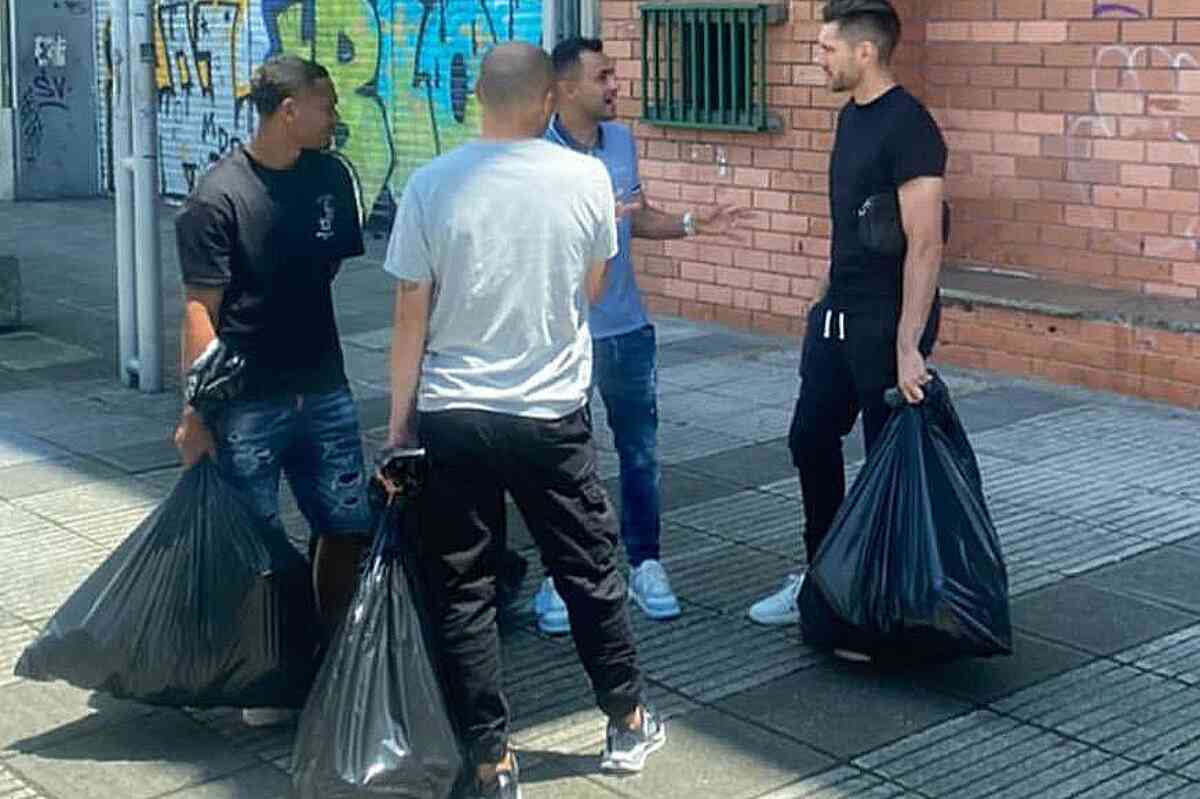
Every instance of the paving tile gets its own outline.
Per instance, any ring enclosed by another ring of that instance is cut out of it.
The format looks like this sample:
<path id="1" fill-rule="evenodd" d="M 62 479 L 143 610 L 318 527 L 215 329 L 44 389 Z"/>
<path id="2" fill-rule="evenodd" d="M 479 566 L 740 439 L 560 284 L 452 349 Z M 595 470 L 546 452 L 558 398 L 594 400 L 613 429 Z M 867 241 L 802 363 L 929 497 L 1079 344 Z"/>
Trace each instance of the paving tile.
<path id="1" fill-rule="evenodd" d="M 1107 655 L 1188 626 L 1196 617 L 1154 603 L 1098 588 L 1074 578 L 1012 600 L 1012 617 L 1014 626 L 1036 635 L 1096 654 Z"/>
<path id="2" fill-rule="evenodd" d="M 947 663 L 924 665 L 914 670 L 910 675 L 914 680 L 928 688 L 979 704 L 988 703 L 1081 665 L 1091 658 L 1077 650 L 1051 643 L 1016 631 L 1013 637 L 1013 655 L 988 658 L 959 658 Z"/>
<path id="3" fill-rule="evenodd" d="M 19 679 L 12 673 L 17 661 L 24 650 L 38 635 L 38 630 L 35 626 L 21 622 L 14 617 L 0 611 L 0 688 L 15 682 Z"/>
<path id="4" fill-rule="evenodd" d="M 785 438 L 777 438 L 767 442 L 743 446 L 715 454 L 681 462 L 678 468 L 714 479 L 718 485 L 734 484 L 744 489 L 791 479 L 794 488 L 793 495 L 798 491 L 798 479 Z"/>
<path id="5" fill-rule="evenodd" d="M 722 452 L 752 443 L 749 439 L 710 430 L 690 424 L 675 423 L 668 420 L 661 420 L 658 432 L 658 451 L 660 464 L 677 464 Z M 615 453 L 611 459 L 615 464 Z"/>
<path id="6" fill-rule="evenodd" d="M 1005 427 L 1028 419 L 1059 411 L 1074 409 L 1080 405 L 1079 401 L 1069 399 L 1053 393 L 1014 386 L 995 386 L 953 398 L 955 409 L 969 434 L 975 435 L 992 429 Z"/>
<path id="7" fill-rule="evenodd" d="M 837 757 L 853 757 L 964 712 L 969 708 L 966 704 L 911 684 L 908 680 L 862 668 L 849 668 L 832 664 L 808 669 L 716 703 L 716 707 L 784 734 Z"/>
<path id="8" fill-rule="evenodd" d="M 742 618 L 749 606 L 762 597 L 779 589 L 787 575 L 797 571 L 799 562 L 796 553 L 789 557 L 728 542 L 706 547 L 664 549 L 663 562 L 678 596 L 696 605 Z M 797 541 L 794 546 L 797 551 L 801 548 Z"/>
<path id="9" fill-rule="evenodd" d="M 705 709 L 678 717 L 668 722 L 668 740 L 665 746 L 649 760 L 646 769 L 639 775 L 631 777 L 598 776 L 595 781 L 623 795 L 649 799 L 692 799 L 699 796 L 749 799 L 780 787 L 800 777 L 826 769 L 834 763 L 832 759 L 802 744 L 779 737 L 714 709 Z"/>
<path id="10" fill-rule="evenodd" d="M 10 767 L 50 793 L 74 799 L 110 799 L 118 796 L 133 799 L 149 799 L 189 786 L 224 777 L 255 764 L 251 756 L 238 752 L 217 736 L 188 720 L 179 711 L 157 711 L 149 715 L 64 741 L 32 753 L 16 755 L 10 762 Z"/>
<path id="11" fill-rule="evenodd" d="M 97 460 L 115 467 L 126 473 L 131 474 L 173 467 L 180 464 L 179 453 L 170 439 L 161 438 L 156 440 L 142 443 L 136 443 L 115 447 L 89 450 L 90 455 Z"/>
<path id="12" fill-rule="evenodd" d="M 32 535 L 0 537 L 0 605 L 27 623 L 43 620 L 53 613 L 70 594 L 108 555 L 106 550 L 64 529 L 52 527 Z"/>
<path id="13" fill-rule="evenodd" d="M 96 353 L 78 346 L 30 331 L 22 331 L 0 335 L 0 367 L 16 371 L 34 370 L 56 365 L 73 364 L 94 359 Z"/>
<path id="14" fill-rule="evenodd" d="M 547 766 L 544 762 L 529 770 L 522 764 L 521 783 L 522 795 L 524 799 L 563 799 L 568 796 L 572 799 L 616 799 L 624 794 L 616 793 L 586 777 L 580 776 L 578 772 L 586 769 L 585 763 L 594 765 L 597 761 L 595 756 L 573 755 L 567 756 L 580 761 L 578 770 L 573 770 L 563 773 L 567 766 Z"/>
<path id="15" fill-rule="evenodd" d="M 1133 648 L 1112 655 L 1112 660 L 1192 685 L 1200 685 L 1200 625 L 1195 625 Z"/>
<path id="16" fill-rule="evenodd" d="M 792 783 L 763 795 L 757 799 L 918 799 L 918 795 L 909 792 L 900 786 L 852 767 L 842 766 Z"/>
<path id="17" fill-rule="evenodd" d="M 269 766 L 256 766 L 233 774 L 227 777 L 187 788 L 164 795 L 162 799 L 287 799 L 290 795 L 290 780 L 287 774 L 280 769 Z"/>
<path id="18" fill-rule="evenodd" d="M 80 484 L 113 479 L 121 476 L 118 469 L 90 458 L 78 456 L 68 456 L 46 459 L 8 467 L 0 468 L 0 499 L 13 499 L 68 488 Z"/>
<path id="19" fill-rule="evenodd" d="M 43 439 L 9 430 L 0 432 L 0 467 L 10 467 L 43 461 L 53 458 L 65 456 L 70 454 L 63 449 Z"/>
<path id="20" fill-rule="evenodd" d="M 0 761 L 6 761 L 21 753 L 35 753 L 73 739 L 91 734 L 145 716 L 154 711 L 151 707 L 84 691 L 59 682 L 45 683 L 23 680 L 0 687 L 0 707 L 5 709 L 0 715 Z"/>
<path id="21" fill-rule="evenodd" d="M 0 762 L 0 796 L 4 799 L 41 799 L 45 795 L 38 792 L 19 776 Z"/>
<path id="22" fill-rule="evenodd" d="M 676 524 L 685 525 L 732 542 L 751 545 L 786 557 L 795 556 L 802 534 L 802 506 L 798 497 L 790 498 L 774 493 L 755 490 L 747 490 L 731 495 L 708 500 L 664 514 L 664 519 Z"/>
<path id="23" fill-rule="evenodd" d="M 12 501 L 18 507 L 60 524 L 71 523 L 114 511 L 155 505 L 165 497 L 169 490 L 147 481 L 134 478 L 121 478 L 84 484 L 64 489 L 16 499 Z"/>
<path id="24" fill-rule="evenodd" d="M 1087 573 L 1083 579 L 1090 584 L 1127 595 L 1145 598 L 1176 607 L 1195 614 L 1200 614 L 1200 563 L 1200 553 L 1195 554 L 1173 547 L 1167 547 L 1154 550 L 1114 565 Z"/>

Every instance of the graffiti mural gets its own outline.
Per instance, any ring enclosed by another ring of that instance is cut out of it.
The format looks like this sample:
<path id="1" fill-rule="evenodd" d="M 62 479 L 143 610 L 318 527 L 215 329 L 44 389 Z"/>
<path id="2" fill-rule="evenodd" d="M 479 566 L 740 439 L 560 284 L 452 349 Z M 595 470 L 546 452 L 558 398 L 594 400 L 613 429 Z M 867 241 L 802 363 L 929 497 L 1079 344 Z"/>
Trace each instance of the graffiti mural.
<path id="1" fill-rule="evenodd" d="M 160 0 L 156 5 L 157 72 L 163 193 L 172 196 L 186 195 L 206 167 L 252 134 L 257 121 L 248 100 L 250 75 L 257 64 L 274 53 L 293 52 L 321 62 L 329 71 L 339 95 L 340 123 L 335 145 L 355 167 L 365 198 L 377 203 L 398 195 L 411 172 L 435 156 L 476 136 L 480 117 L 472 94 L 479 61 L 489 45 L 514 39 L 541 42 L 541 0 Z M 108 4 L 96 4 L 101 37 L 97 50 L 107 67 L 100 96 L 111 99 L 111 66 L 108 62 Z M 101 109 L 102 154 L 107 155 L 110 108 Z"/>

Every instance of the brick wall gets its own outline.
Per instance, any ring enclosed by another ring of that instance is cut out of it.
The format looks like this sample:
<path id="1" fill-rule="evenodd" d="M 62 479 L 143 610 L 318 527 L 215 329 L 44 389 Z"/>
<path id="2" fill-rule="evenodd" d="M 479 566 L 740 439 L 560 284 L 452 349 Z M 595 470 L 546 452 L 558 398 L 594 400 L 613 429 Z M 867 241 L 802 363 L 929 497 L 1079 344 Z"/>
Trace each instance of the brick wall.
<path id="1" fill-rule="evenodd" d="M 1086 0 L 930 0 L 926 8 L 926 100 L 942 124 L 952 151 L 948 187 L 958 219 L 950 256 L 966 260 L 1008 266 L 1068 281 L 1195 298 L 1200 281 L 1197 243 L 1200 239 L 1200 198 L 1197 175 L 1200 151 L 1200 0 L 1127 0 L 1119 4 Z"/>
<path id="2" fill-rule="evenodd" d="M 785 118 L 784 130 L 778 133 L 736 134 L 662 128 L 640 124 L 641 51 L 638 3 L 627 0 L 601 0 L 602 34 L 607 52 L 616 58 L 621 90 L 620 114 L 634 125 L 640 145 L 643 183 L 649 199 L 664 210 L 680 213 L 690 207 L 723 202 L 753 208 L 756 212 L 743 242 L 692 240 L 661 243 L 637 241 L 635 247 L 642 287 L 653 311 L 719 321 L 737 326 L 779 333 L 798 332 L 820 277 L 828 269 L 829 237 L 827 168 L 835 113 L 845 100 L 824 90 L 825 76 L 812 60 L 822 1 L 792 0 L 787 23 L 769 27 L 768 76 L 770 105 Z M 896 62 L 908 85 L 923 90 L 922 48 L 925 27 L 918 23 L 917 0 L 903 0 L 897 4 L 908 23 Z"/>
<path id="3" fill-rule="evenodd" d="M 956 214 L 950 260 L 996 265 L 1082 283 L 1196 298 L 1200 281 L 1200 69 L 1200 0 L 1129 0 L 1120 4 L 1082 0 L 900 0 L 896 4 L 905 22 L 905 39 L 897 55 L 900 79 L 929 104 L 944 128 L 951 150 L 948 190 Z M 643 285 L 655 310 L 776 332 L 797 332 L 828 257 L 827 165 L 835 112 L 845 98 L 828 94 L 812 54 L 822 2 L 791 1 L 789 23 L 769 28 L 770 101 L 787 121 L 782 133 L 747 135 L 664 129 L 640 124 L 640 28 L 635 1 L 601 0 L 602 32 L 622 82 L 622 115 L 634 124 L 641 144 L 644 184 L 652 201 L 671 212 L 720 201 L 755 208 L 751 234 L 739 245 L 701 240 L 636 244 Z"/>

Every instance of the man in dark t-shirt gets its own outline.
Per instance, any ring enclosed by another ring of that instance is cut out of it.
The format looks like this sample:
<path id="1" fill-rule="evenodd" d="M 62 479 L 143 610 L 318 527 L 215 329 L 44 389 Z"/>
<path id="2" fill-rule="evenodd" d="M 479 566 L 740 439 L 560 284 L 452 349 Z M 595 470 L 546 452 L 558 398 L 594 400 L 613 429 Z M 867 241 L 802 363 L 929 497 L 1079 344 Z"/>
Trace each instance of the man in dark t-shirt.
<path id="1" fill-rule="evenodd" d="M 801 384 L 788 441 L 799 475 L 806 522 L 805 547 L 810 561 L 816 554 L 845 496 L 842 442 L 861 411 L 866 449 L 870 452 L 889 414 L 883 392 L 897 386 L 909 403 L 923 400 L 923 385 L 931 379 L 925 361 L 933 347 L 938 322 L 937 279 L 942 253 L 942 210 L 947 150 L 939 128 L 925 107 L 896 81 L 888 64 L 900 37 L 900 22 L 889 0 L 833 0 L 824 6 L 824 20 L 815 51 L 833 92 L 850 92 L 850 98 L 839 114 L 830 167 L 830 200 L 832 220 L 832 256 L 828 281 L 818 293 L 819 301 L 810 309 L 801 362 Z M 907 247 L 905 254 L 891 257 L 868 249 L 859 237 L 859 213 L 867 199 L 882 193 L 897 196 Z M 798 621 L 797 599 L 804 576 L 789 575 L 782 589 L 750 607 L 750 619 L 763 624 L 790 624 Z"/>
<path id="2" fill-rule="evenodd" d="M 175 221 L 185 295 L 181 369 L 185 370 L 217 337 L 247 360 L 245 389 L 218 411 L 203 416 L 186 405 L 175 438 L 186 468 L 208 455 L 268 523 L 279 525 L 279 476 L 285 474 L 315 538 L 314 583 L 323 625 L 331 631 L 348 604 L 369 526 L 363 459 L 356 410 L 347 382 L 332 303 L 331 284 L 342 259 L 362 254 L 361 210 L 352 173 L 341 159 L 326 151 L 337 121 L 336 94 L 325 68 L 292 55 L 270 58 L 255 73 L 250 94 L 262 121 L 250 144 L 235 149 L 204 174 Z"/>

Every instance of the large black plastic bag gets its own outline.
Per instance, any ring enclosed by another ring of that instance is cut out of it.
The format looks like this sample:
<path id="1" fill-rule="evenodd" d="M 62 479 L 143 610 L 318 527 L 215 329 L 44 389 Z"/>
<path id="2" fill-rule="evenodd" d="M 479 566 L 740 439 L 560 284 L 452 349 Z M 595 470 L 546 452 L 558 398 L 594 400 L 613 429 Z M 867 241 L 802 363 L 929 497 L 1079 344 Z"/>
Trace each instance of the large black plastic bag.
<path id="1" fill-rule="evenodd" d="M 206 457 L 184 473 L 168 497 L 67 600 L 17 662 L 16 675 L 37 680 L 62 679 L 74 685 L 148 703 L 187 706 L 301 706 L 314 673 L 315 617 L 309 565 L 287 540 L 282 530 L 264 524 L 221 477 L 215 464 Z"/>
<path id="2" fill-rule="evenodd" d="M 411 534 L 415 526 L 411 495 L 419 489 L 415 481 L 408 482 L 408 495 L 387 501 L 373 491 L 372 503 L 375 507 L 374 544 L 347 617 L 333 641 L 301 717 L 292 758 L 293 785 L 297 799 L 354 799 L 383 796 L 410 799 L 446 799 L 455 784 L 462 762 L 457 738 L 449 717 L 425 633 L 421 608 L 414 599 L 421 595 L 412 552 Z"/>
<path id="3" fill-rule="evenodd" d="M 944 383 L 935 375 L 920 406 L 903 403 L 892 414 L 810 566 L 799 600 L 803 632 L 806 642 L 907 657 L 1007 654 L 1012 651 L 1007 572 L 996 532 L 986 506 L 978 465 Z"/>

